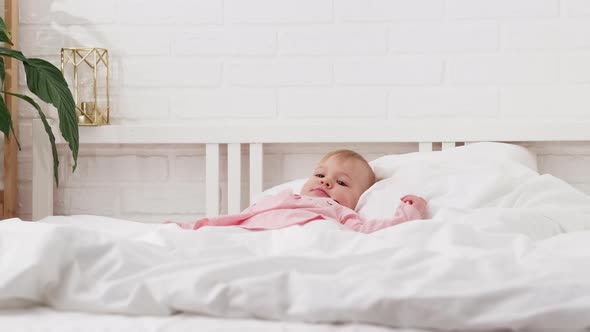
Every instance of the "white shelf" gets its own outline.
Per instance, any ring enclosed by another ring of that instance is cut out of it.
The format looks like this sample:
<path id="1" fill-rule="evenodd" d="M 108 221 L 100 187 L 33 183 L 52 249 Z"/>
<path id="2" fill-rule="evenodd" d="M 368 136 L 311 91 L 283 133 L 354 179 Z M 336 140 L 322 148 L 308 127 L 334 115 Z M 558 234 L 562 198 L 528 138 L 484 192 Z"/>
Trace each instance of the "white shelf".
<path id="1" fill-rule="evenodd" d="M 210 122 L 198 124 L 164 125 L 149 124 L 131 125 L 111 125 L 96 127 L 80 127 L 80 144 L 164 144 L 187 143 L 321 143 L 348 142 L 412 142 L 517 141 L 590 141 L 590 121 L 506 121 L 488 120 L 466 121 L 445 120 L 437 121 L 400 121 L 393 123 L 345 122 L 319 121 L 315 123 L 291 122 L 290 123 L 262 122 L 255 124 L 229 124 L 217 122 Z"/>

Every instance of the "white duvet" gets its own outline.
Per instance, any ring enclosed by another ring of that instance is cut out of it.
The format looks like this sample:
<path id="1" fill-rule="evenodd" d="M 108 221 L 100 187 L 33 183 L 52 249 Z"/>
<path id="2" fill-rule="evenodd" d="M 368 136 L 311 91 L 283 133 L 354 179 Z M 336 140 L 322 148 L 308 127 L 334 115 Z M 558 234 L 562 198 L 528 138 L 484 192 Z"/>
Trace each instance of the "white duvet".
<path id="1" fill-rule="evenodd" d="M 0 222 L 0 309 L 25 307 L 34 304 L 44 304 L 60 310 L 139 315 L 167 315 L 184 312 L 215 316 L 330 323 L 359 322 L 396 327 L 430 328 L 440 330 L 542 329 L 577 330 L 590 328 L 590 198 L 556 178 L 531 172 L 512 180 L 511 186 L 481 186 L 492 192 L 477 193 L 477 197 L 491 197 L 481 208 L 441 207 L 432 220 L 410 222 L 367 235 L 344 230 L 332 221 L 321 221 L 274 231 L 251 232 L 235 228 L 206 228 L 196 231 L 182 230 L 174 225 L 150 225 L 95 216 L 51 217 L 35 224 L 14 219 Z M 520 165 L 514 164 L 514 172 L 521 172 Z"/>

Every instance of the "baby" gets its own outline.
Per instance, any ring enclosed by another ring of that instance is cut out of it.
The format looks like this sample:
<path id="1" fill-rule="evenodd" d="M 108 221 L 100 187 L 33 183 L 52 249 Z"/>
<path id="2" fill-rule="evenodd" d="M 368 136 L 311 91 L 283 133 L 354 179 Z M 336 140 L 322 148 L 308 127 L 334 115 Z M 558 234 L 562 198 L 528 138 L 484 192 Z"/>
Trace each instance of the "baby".
<path id="1" fill-rule="evenodd" d="M 274 195 L 265 197 L 238 214 L 204 218 L 199 220 L 194 225 L 182 227 L 196 229 L 205 226 L 239 226 L 246 229 L 257 230 L 277 229 L 295 225 L 302 225 L 315 220 L 336 220 L 346 228 L 365 233 L 369 233 L 404 222 L 424 218 L 426 210 L 426 202 L 423 198 L 413 195 L 407 195 L 401 198 L 400 204 L 392 217 L 379 220 L 363 220 L 354 210 L 362 193 L 368 189 L 375 181 L 375 175 L 366 160 L 356 152 L 349 150 L 336 150 L 325 155 L 304 185 L 299 196 L 290 190 L 286 190 Z"/>

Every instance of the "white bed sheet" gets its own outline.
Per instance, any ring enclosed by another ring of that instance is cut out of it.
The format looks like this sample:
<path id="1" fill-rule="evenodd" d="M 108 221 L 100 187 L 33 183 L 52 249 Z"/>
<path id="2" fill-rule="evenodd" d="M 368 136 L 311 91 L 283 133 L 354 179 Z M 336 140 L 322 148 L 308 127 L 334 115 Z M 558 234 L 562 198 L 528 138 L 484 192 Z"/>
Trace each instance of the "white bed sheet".
<path id="1" fill-rule="evenodd" d="M 185 332 L 189 331 L 210 332 L 345 332 L 428 332 L 427 330 L 417 329 L 400 329 L 361 324 L 309 324 L 298 322 L 267 321 L 251 319 L 225 319 L 183 314 L 162 317 L 154 316 L 130 316 L 110 314 L 93 314 L 78 312 L 63 312 L 44 307 L 36 307 L 28 310 L 0 310 L 0 332 L 119 332 Z"/>
<path id="2" fill-rule="evenodd" d="M 65 311 L 166 316 L 181 312 L 235 319 L 259 319 L 323 324 L 360 322 L 380 326 L 462 331 L 489 330 L 576 331 L 590 327 L 590 198 L 555 177 L 527 172 L 510 186 L 484 186 L 478 197 L 490 197 L 483 208 L 441 208 L 434 219 L 406 223 L 370 234 L 342 230 L 337 222 L 323 221 L 272 231 L 252 232 L 237 228 L 206 227 L 197 231 L 187 231 L 170 224 L 150 225 L 96 216 L 51 217 L 35 224 L 13 219 L 0 222 L 0 309 L 19 308 L 40 303 Z"/>

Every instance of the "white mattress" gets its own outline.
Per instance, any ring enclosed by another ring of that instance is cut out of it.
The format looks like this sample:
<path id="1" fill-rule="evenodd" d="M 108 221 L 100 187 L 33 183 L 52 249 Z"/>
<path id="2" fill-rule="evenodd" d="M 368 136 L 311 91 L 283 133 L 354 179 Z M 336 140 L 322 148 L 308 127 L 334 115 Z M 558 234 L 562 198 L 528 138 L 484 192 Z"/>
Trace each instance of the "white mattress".
<path id="1" fill-rule="evenodd" d="M 294 331 L 311 332 L 334 332 L 338 331 L 355 332 L 421 332 L 427 330 L 390 328 L 360 324 L 341 324 L 337 325 L 323 324 L 309 324 L 298 322 L 267 321 L 250 319 L 222 319 L 183 314 L 170 316 L 129 316 L 109 314 L 93 314 L 73 312 L 62 312 L 42 307 L 38 307 L 33 309 L 5 310 L 0 311 L 0 332 L 29 332 L 34 331 L 55 332 L 119 331 L 132 332 L 136 331 L 147 332 L 179 332 L 192 331 L 207 332 L 211 331 L 236 332 Z"/>

